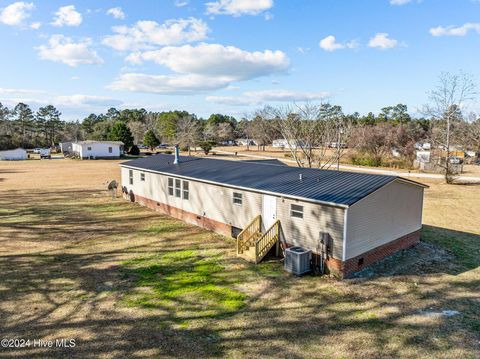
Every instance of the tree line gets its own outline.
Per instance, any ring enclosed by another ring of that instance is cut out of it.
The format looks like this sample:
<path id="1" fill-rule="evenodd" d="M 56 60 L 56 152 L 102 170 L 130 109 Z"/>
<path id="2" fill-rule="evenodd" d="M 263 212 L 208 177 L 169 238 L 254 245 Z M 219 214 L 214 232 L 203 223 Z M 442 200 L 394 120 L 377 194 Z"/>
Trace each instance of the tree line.
<path id="1" fill-rule="evenodd" d="M 411 165 L 415 156 L 417 142 L 428 142 L 446 152 L 449 158 L 453 146 L 480 152 L 480 120 L 476 114 L 465 112 L 465 103 L 475 98 L 475 85 L 470 77 L 464 74 L 441 74 L 437 86 L 429 95 L 429 103 L 422 108 L 423 117 L 411 117 L 405 104 L 383 107 L 378 115 L 371 112 L 365 115 L 357 113 L 345 114 L 341 106 L 326 102 L 318 104 L 296 104 L 278 107 L 267 106 L 239 119 L 221 114 L 212 114 L 206 119 L 185 111 L 150 112 L 143 109 L 110 109 L 104 114 L 91 114 L 80 121 L 70 122 L 62 121 L 60 112 L 52 105 L 41 107 L 35 112 L 25 103 L 19 103 L 12 110 L 0 104 L 0 149 L 15 148 L 50 147 L 62 141 L 79 140 L 119 140 L 124 142 L 127 151 L 137 144 L 144 144 L 152 148 L 161 143 L 176 144 L 189 151 L 193 147 L 201 147 L 208 151 L 212 146 L 237 139 L 254 139 L 257 146 L 262 149 L 277 139 L 296 140 L 295 146 L 290 146 L 290 155 L 299 166 L 328 168 L 339 164 L 346 147 L 357 149 L 351 159 L 353 163 L 379 166 L 394 148 L 406 166 Z M 450 172 L 449 161 L 438 161 L 446 173 Z"/>

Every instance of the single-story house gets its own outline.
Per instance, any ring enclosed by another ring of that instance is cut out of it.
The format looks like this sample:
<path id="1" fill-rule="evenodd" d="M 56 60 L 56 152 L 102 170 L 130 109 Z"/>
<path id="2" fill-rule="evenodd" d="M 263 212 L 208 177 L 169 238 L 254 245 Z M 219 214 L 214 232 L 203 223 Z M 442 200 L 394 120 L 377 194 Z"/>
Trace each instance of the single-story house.
<path id="1" fill-rule="evenodd" d="M 287 139 L 277 139 L 272 141 L 272 147 L 282 148 L 289 149 L 305 148 L 307 145 L 303 140 Z"/>
<path id="2" fill-rule="evenodd" d="M 0 152 L 0 160 L 25 160 L 28 158 L 27 151 L 22 148 L 18 148 L 16 149 L 1 151 Z"/>
<path id="3" fill-rule="evenodd" d="M 233 161 L 183 156 L 159 154 L 146 158 L 132 160 L 121 164 L 122 189 L 126 198 L 153 209 L 196 225 L 230 236 L 237 237 L 237 254 L 259 262 L 270 249 L 282 247 L 299 246 L 312 250 L 315 260 L 321 259 L 329 271 L 341 277 L 346 277 L 399 250 L 413 246 L 418 242 L 422 225 L 423 194 L 425 185 L 401 177 L 295 167 L 257 162 Z"/>
<path id="4" fill-rule="evenodd" d="M 81 141 L 72 143 L 72 151 L 74 154 L 82 159 L 91 159 L 114 158 L 119 158 L 123 154 L 123 150 L 124 144 L 120 141 L 96 141 L 89 140 L 85 141 Z"/>
<path id="5" fill-rule="evenodd" d="M 257 145 L 257 141 L 253 139 L 237 139 L 236 141 L 237 145 L 242 146 L 253 145 Z"/>

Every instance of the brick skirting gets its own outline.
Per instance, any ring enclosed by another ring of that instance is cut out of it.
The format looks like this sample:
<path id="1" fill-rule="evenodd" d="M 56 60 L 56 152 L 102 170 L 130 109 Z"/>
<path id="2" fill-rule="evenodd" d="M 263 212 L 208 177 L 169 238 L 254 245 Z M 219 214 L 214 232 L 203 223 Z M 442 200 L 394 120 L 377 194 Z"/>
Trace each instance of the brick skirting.
<path id="1" fill-rule="evenodd" d="M 343 278 L 348 278 L 354 273 L 360 271 L 369 266 L 401 250 L 413 247 L 419 242 L 421 230 L 418 230 L 385 244 L 375 248 L 369 251 L 343 262 L 342 271 Z"/>
<path id="2" fill-rule="evenodd" d="M 191 224 L 228 236 L 232 236 L 232 227 L 231 225 L 220 222 L 171 206 L 140 196 L 134 194 L 134 201 L 144 206 L 167 215 L 181 220 L 187 223 Z M 130 200 L 133 198 L 123 196 Z"/>

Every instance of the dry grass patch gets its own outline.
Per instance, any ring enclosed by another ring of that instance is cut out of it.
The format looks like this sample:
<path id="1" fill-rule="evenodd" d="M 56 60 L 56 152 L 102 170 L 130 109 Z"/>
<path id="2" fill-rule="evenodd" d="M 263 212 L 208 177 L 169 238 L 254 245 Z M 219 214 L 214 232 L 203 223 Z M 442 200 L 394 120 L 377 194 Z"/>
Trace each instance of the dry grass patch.
<path id="1" fill-rule="evenodd" d="M 346 281 L 310 276 L 299 278 L 286 275 L 278 261 L 268 261 L 255 266 L 235 257 L 234 241 L 183 223 L 122 200 L 110 198 L 102 186 L 104 179 L 119 178 L 116 162 L 54 160 L 0 164 L 0 270 L 2 277 L 0 284 L 0 337 L 40 339 L 75 338 L 78 346 L 68 349 L 2 349 L 1 357 L 104 358 L 131 357 L 199 357 L 372 358 L 478 358 L 480 338 L 478 323 L 480 282 L 479 229 L 475 219 L 480 215 L 478 186 L 443 186 L 436 183 L 426 192 L 424 245 L 400 255 L 367 277 Z M 444 315 L 445 311 L 458 311 L 453 316 Z"/>

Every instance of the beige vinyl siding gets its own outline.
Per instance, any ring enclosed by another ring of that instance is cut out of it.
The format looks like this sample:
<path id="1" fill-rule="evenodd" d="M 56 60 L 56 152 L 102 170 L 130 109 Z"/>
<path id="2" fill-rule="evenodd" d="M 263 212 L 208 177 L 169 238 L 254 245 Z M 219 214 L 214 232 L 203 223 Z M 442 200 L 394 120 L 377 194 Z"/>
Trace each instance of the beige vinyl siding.
<path id="1" fill-rule="evenodd" d="M 385 186 L 351 206 L 348 210 L 346 250 L 346 259 L 352 258 L 379 246 L 392 241 L 421 228 L 422 222 L 423 192 L 423 187 L 397 180 Z"/>
<path id="2" fill-rule="evenodd" d="M 132 190 L 134 194 L 177 208 L 224 223 L 240 228 L 244 228 L 255 216 L 261 214 L 262 200 L 261 194 L 245 191 L 189 180 L 189 200 L 168 195 L 168 177 L 175 178 L 177 177 L 133 169 L 134 185 L 128 185 L 129 168 L 122 168 L 122 186 L 126 186 L 129 191 Z M 233 192 L 242 193 L 242 205 L 233 204 Z M 145 173 L 145 181 L 140 180 L 140 173 Z"/>
<path id="3" fill-rule="evenodd" d="M 133 169 L 134 184 L 129 186 L 129 168 L 122 168 L 122 186 L 126 186 L 128 190 L 132 190 L 134 194 L 144 197 L 202 216 L 243 229 L 255 216 L 262 214 L 263 194 L 189 180 L 189 201 L 168 195 L 168 177 L 176 177 Z M 329 234 L 333 241 L 333 256 L 338 259 L 342 259 L 343 238 L 344 209 L 340 208 L 274 196 L 277 198 L 276 203 L 277 219 L 281 220 L 282 233 L 284 238 L 289 244 L 301 246 L 316 251 L 320 237 L 321 231 Z M 291 218 L 290 213 L 290 204 L 303 205 L 303 218 Z M 233 203 L 233 192 L 242 193 L 242 206 Z M 140 173 L 145 173 L 145 181 L 140 181 Z"/>
<path id="4" fill-rule="evenodd" d="M 320 233 L 325 232 L 329 234 L 332 239 L 333 249 L 333 258 L 342 259 L 343 237 L 344 209 L 342 208 L 323 205 L 298 200 L 284 199 L 277 197 L 277 217 L 280 221 L 284 238 L 289 244 L 296 245 L 316 251 L 320 238 Z M 291 217 L 290 212 L 291 203 L 303 206 L 303 218 Z"/>

